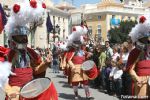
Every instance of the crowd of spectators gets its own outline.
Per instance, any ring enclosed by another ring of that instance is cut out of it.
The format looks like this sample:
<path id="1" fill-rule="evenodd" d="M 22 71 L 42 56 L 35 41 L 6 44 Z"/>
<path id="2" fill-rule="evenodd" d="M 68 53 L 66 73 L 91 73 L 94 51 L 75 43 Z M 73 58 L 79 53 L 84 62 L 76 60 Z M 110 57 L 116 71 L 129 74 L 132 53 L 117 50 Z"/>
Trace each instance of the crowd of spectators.
<path id="1" fill-rule="evenodd" d="M 133 46 L 132 42 L 128 41 L 121 44 L 112 44 L 108 41 L 106 41 L 105 44 L 101 44 L 99 43 L 87 46 L 86 49 L 86 50 L 92 54 L 92 55 L 89 59 L 94 61 L 100 74 L 99 74 L 97 78 L 89 82 L 91 87 L 99 89 L 100 91 L 108 94 L 111 95 L 119 97 L 122 95 L 131 95 L 131 79 L 130 75 L 126 72 L 126 65 L 130 51 L 134 48 L 134 44 Z M 50 48 L 45 49 L 37 48 L 34 50 L 39 54 L 40 54 L 43 60 L 45 59 L 47 55 L 51 55 L 53 59 L 53 60 L 50 66 L 53 70 L 53 73 L 59 73 L 59 70 L 63 70 L 60 68 L 61 58 L 62 58 L 61 54 L 55 46 L 54 45 L 53 49 L 48 49 Z"/>

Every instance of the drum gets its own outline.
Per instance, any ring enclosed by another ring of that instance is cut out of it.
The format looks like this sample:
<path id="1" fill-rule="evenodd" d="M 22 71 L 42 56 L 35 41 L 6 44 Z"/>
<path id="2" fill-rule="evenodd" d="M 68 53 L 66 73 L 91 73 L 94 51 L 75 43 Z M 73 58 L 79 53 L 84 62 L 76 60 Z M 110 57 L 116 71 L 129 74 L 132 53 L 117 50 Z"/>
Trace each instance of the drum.
<path id="1" fill-rule="evenodd" d="M 98 75 L 98 71 L 95 63 L 93 62 L 95 61 L 88 60 L 84 62 L 81 66 L 81 68 L 86 75 L 87 75 L 90 80 L 91 80 L 95 79 Z"/>
<path id="2" fill-rule="evenodd" d="M 38 78 L 36 79 L 35 79 L 29 82 L 21 88 L 19 96 L 20 95 L 23 99 L 21 100 L 58 100 L 58 96 L 55 88 L 53 84 L 49 78 Z"/>

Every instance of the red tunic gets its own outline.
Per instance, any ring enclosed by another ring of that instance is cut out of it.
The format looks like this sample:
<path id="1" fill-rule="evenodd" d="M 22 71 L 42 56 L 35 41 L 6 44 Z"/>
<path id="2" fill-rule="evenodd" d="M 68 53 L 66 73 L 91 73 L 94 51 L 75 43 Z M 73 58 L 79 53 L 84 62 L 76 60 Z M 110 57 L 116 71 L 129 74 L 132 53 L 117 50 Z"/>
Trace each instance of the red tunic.
<path id="1" fill-rule="evenodd" d="M 135 69 L 136 74 L 139 76 L 145 76 L 150 75 L 150 65 L 149 67 L 150 63 L 150 60 L 141 60 L 137 62 Z M 141 52 L 141 51 L 135 48 L 135 49 L 132 50 L 129 55 L 127 63 L 127 71 L 129 71 L 132 67 L 135 62 L 139 56 Z"/>
<path id="2" fill-rule="evenodd" d="M 136 48 L 132 50 L 129 55 L 126 67 L 127 68 L 126 71 L 129 71 L 130 70 L 137 59 L 138 58 L 141 51 L 138 49 Z"/>
<path id="3" fill-rule="evenodd" d="M 143 60 L 138 62 L 136 67 L 138 67 L 136 69 L 138 77 L 139 76 L 149 76 L 150 74 L 150 60 Z"/>
<path id="4" fill-rule="evenodd" d="M 85 60 L 85 56 L 74 56 L 72 59 L 73 64 L 76 64 L 74 65 L 78 64 L 82 64 Z"/>
<path id="5" fill-rule="evenodd" d="M 28 68 L 12 68 L 12 72 L 13 72 L 17 75 L 13 76 L 10 76 L 9 79 L 9 84 L 12 86 L 17 86 L 21 87 L 31 80 L 33 79 L 33 71 L 31 67 L 29 65 Z M 41 63 L 41 59 L 40 56 L 37 55 L 35 51 L 29 48 L 27 48 L 27 50 L 29 54 L 29 55 L 35 64 L 38 65 Z M 8 53 L 8 61 L 11 62 L 12 62 L 12 60 L 16 53 L 17 52 L 13 50 L 9 50 L 11 51 Z"/>
<path id="6" fill-rule="evenodd" d="M 149 67 L 150 63 L 150 60 L 139 60 L 141 61 L 137 61 L 136 65 L 134 71 L 135 69 L 136 74 L 139 76 L 145 76 L 150 75 L 150 65 Z M 127 70 L 125 70 L 129 72 L 131 68 L 132 68 L 136 61 L 140 56 L 139 56 L 141 52 L 141 51 L 136 48 L 132 50 L 129 55 L 126 67 L 127 67 Z M 133 80 L 132 79 L 132 83 L 131 86 L 132 84 L 131 90 L 132 88 L 132 95 L 136 94 L 134 93 L 135 85 Z"/>
<path id="7" fill-rule="evenodd" d="M 68 62 L 71 58 L 73 55 L 73 54 L 75 51 L 76 50 L 72 49 L 68 51 L 66 55 L 66 61 Z"/>

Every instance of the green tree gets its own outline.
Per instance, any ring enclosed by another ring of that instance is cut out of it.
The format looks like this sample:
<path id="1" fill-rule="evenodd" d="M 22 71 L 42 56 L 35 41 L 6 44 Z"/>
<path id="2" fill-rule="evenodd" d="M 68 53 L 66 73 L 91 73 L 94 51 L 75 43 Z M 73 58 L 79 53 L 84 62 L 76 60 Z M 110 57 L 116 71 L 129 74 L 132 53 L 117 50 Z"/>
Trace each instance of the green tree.
<path id="1" fill-rule="evenodd" d="M 137 21 L 133 21 L 129 20 L 130 21 L 121 21 L 119 26 L 117 27 L 111 28 L 108 33 L 109 33 L 109 39 L 111 43 L 124 43 L 122 42 L 127 41 L 128 37 L 128 35 L 133 27 L 135 26 L 136 23 L 137 25 Z"/>

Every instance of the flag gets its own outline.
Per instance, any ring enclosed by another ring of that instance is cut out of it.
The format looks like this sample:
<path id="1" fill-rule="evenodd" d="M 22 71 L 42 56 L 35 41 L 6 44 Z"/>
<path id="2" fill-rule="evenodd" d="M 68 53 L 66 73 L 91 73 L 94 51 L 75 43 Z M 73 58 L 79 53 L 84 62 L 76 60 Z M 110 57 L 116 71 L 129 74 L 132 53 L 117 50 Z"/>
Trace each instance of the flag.
<path id="1" fill-rule="evenodd" d="M 4 28 L 5 25 L 7 21 L 4 11 L 1 4 L 0 5 L 0 34 Z"/>
<path id="2" fill-rule="evenodd" d="M 47 29 L 47 33 L 49 33 L 53 30 L 53 26 L 51 22 L 51 20 L 49 14 L 48 12 L 48 14 L 46 24 Z"/>

